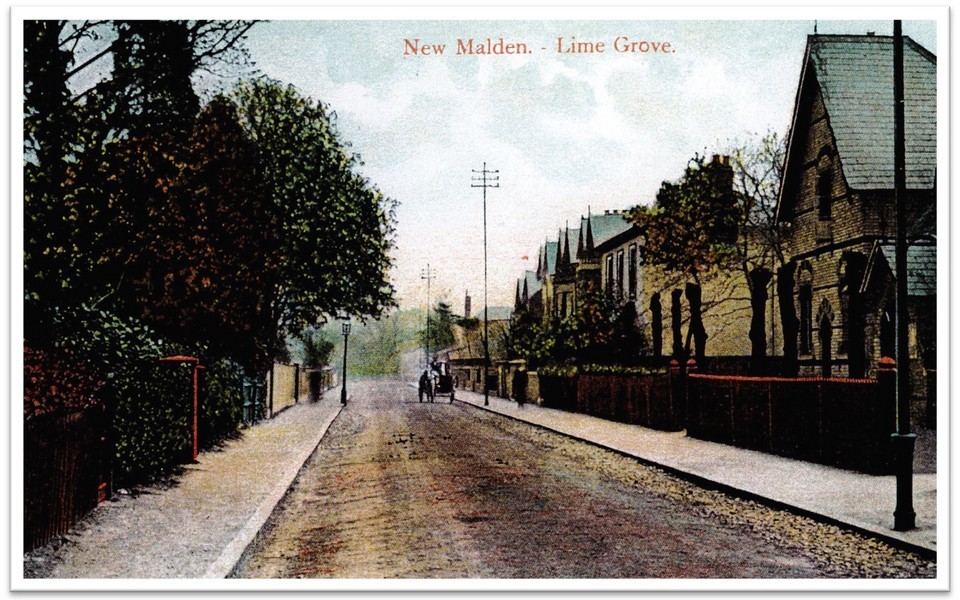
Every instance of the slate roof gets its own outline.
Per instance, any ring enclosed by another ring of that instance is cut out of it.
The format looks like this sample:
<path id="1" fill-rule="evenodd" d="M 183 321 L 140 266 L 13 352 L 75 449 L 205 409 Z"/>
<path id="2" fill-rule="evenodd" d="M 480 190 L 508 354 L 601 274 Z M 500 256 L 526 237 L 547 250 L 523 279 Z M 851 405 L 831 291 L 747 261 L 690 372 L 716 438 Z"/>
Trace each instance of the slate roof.
<path id="1" fill-rule="evenodd" d="M 556 259 L 558 246 L 558 242 L 548 242 L 545 243 L 545 250 L 547 265 L 547 275 L 554 275 L 556 264 Z"/>
<path id="2" fill-rule="evenodd" d="M 579 239 L 581 230 L 579 227 L 575 229 L 567 229 L 567 235 L 569 236 L 570 258 L 571 264 L 576 264 L 578 260 L 577 256 Z"/>
<path id="3" fill-rule="evenodd" d="M 894 121 L 893 38 L 887 36 L 813 35 L 808 38 L 806 70 L 812 67 L 822 95 L 848 184 L 855 189 L 892 189 L 894 185 Z M 929 189 L 934 186 L 936 173 L 937 85 L 937 59 L 934 55 L 905 35 L 904 40 L 904 98 L 906 157 L 906 184 L 909 189 Z"/>
<path id="4" fill-rule="evenodd" d="M 535 271 L 527 270 L 525 272 L 525 276 L 527 288 L 528 298 L 532 298 L 536 293 L 540 291 L 542 287 L 542 283 L 537 279 Z"/>
<path id="5" fill-rule="evenodd" d="M 512 307 L 501 307 L 490 306 L 487 310 L 487 321 L 509 321 L 512 316 L 513 311 Z M 475 316 L 482 321 L 485 316 L 482 308 Z"/>
<path id="6" fill-rule="evenodd" d="M 593 235 L 595 247 L 620 234 L 629 229 L 631 225 L 624 214 L 616 213 L 591 215 L 591 227 Z"/>
<path id="7" fill-rule="evenodd" d="M 937 292 L 936 277 L 936 243 L 922 243 L 909 244 L 907 251 L 907 287 L 909 296 L 935 296 Z M 883 266 L 890 271 L 891 276 L 895 278 L 896 248 L 893 242 L 878 242 L 874 246 L 869 259 L 862 290 L 865 291 L 871 279 L 877 275 L 877 269 Z"/>

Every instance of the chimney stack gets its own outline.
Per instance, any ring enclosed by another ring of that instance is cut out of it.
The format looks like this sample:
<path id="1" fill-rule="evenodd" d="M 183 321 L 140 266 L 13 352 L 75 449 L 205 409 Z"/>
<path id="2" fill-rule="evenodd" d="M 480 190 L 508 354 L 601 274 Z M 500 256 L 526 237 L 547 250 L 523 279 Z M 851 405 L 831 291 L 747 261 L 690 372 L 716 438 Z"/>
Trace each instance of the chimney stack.
<path id="1" fill-rule="evenodd" d="M 471 298 L 468 291 L 465 292 L 464 313 L 464 318 L 470 318 L 471 310 Z"/>

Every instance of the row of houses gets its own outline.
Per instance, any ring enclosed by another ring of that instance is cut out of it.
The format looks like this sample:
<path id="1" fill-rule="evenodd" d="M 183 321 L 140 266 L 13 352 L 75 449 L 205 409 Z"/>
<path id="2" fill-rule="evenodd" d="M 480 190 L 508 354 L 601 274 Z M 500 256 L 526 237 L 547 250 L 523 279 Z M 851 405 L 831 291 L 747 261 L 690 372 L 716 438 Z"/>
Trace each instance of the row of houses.
<path id="1" fill-rule="evenodd" d="M 636 325 L 648 342 L 645 353 L 668 356 L 689 352 L 690 302 L 702 302 L 702 322 L 708 338 L 708 356 L 749 356 L 759 335 L 767 356 L 796 356 L 794 374 L 860 378 L 875 376 L 879 358 L 894 355 L 895 253 L 893 37 L 869 35 L 812 35 L 808 38 L 788 135 L 775 222 L 782 246 L 782 259 L 769 262 L 764 273 L 737 268 L 712 273 L 696 291 L 701 297 L 693 298 L 685 277 L 640 262 L 641 233 L 622 210 L 607 210 L 597 215 L 589 208 L 574 227 L 567 226 L 539 246 L 537 267 L 518 277 L 515 310 L 534 314 L 545 326 L 576 311 L 586 285 L 594 285 L 636 314 Z M 911 39 L 904 38 L 906 171 L 910 250 L 907 254 L 911 359 L 915 393 L 922 397 L 935 374 L 936 334 L 937 57 Z M 728 157 L 717 155 L 705 166 L 732 186 L 733 170 Z"/>

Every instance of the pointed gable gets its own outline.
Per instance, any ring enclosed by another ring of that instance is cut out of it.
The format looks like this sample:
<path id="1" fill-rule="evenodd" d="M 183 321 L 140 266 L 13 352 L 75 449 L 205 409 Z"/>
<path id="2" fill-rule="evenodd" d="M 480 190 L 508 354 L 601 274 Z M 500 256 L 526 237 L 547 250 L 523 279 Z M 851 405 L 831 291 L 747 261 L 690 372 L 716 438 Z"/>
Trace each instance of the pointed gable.
<path id="1" fill-rule="evenodd" d="M 546 275 L 552 275 L 555 273 L 556 259 L 558 248 L 558 242 L 545 242 L 544 252 L 545 256 Z"/>
<path id="2" fill-rule="evenodd" d="M 893 38 L 889 36 L 829 35 L 810 35 L 808 39 L 787 148 L 788 152 L 781 192 L 781 202 L 787 201 L 787 190 L 796 189 L 806 138 L 803 112 L 814 95 L 821 99 L 849 188 L 858 190 L 893 189 L 894 182 Z M 936 177 L 937 79 L 937 57 L 905 35 L 904 40 L 904 100 L 906 151 L 906 180 L 908 189 L 933 189 Z M 783 206 L 777 210 L 787 216 L 793 206 Z"/>

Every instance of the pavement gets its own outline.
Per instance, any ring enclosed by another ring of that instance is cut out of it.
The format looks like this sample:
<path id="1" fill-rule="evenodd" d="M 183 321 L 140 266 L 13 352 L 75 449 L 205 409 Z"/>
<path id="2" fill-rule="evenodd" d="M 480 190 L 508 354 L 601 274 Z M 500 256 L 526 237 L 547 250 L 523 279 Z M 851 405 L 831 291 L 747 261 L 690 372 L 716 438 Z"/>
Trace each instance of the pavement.
<path id="1" fill-rule="evenodd" d="M 310 402 L 306 396 L 274 417 L 244 430 L 242 436 L 219 449 L 201 453 L 194 464 L 187 465 L 171 486 L 153 486 L 117 497 L 98 506 L 72 530 L 53 556 L 39 554 L 40 571 L 47 579 L 23 579 L 13 572 L 12 590 L 74 589 L 73 579 L 226 578 L 264 524 L 341 410 L 339 387 L 326 392 L 319 402 Z M 38 562 L 33 552 L 29 559 L 35 566 Z"/>
<path id="2" fill-rule="evenodd" d="M 72 579 L 226 578 L 266 521 L 341 410 L 338 389 L 332 389 L 316 404 L 305 399 L 274 417 L 244 431 L 243 436 L 217 450 L 201 453 L 196 463 L 187 466 L 173 485 L 148 489 L 101 504 L 70 533 L 52 556 L 40 554 L 29 558 L 45 579 L 26 579 L 14 572 L 12 590 L 73 589 Z M 896 489 L 894 476 L 873 476 L 689 438 L 681 432 L 663 432 L 530 404 L 519 408 L 515 402 L 492 396 L 485 407 L 483 395 L 457 389 L 456 401 L 517 419 L 630 456 L 701 484 L 854 529 L 933 558 L 937 548 L 937 480 L 934 474 L 914 475 L 914 494 L 917 528 L 906 532 L 891 531 Z"/>
<path id="3" fill-rule="evenodd" d="M 893 531 L 893 514 L 896 504 L 896 477 L 871 475 L 686 437 L 685 432 L 665 432 L 527 403 L 521 408 L 513 401 L 490 395 L 489 406 L 484 406 L 484 395 L 457 389 L 457 401 L 526 422 L 630 456 L 694 482 L 860 532 L 894 545 L 935 559 L 938 539 L 937 522 L 937 475 L 933 473 L 913 475 L 913 502 L 916 515 L 916 529 L 903 532 Z"/>

